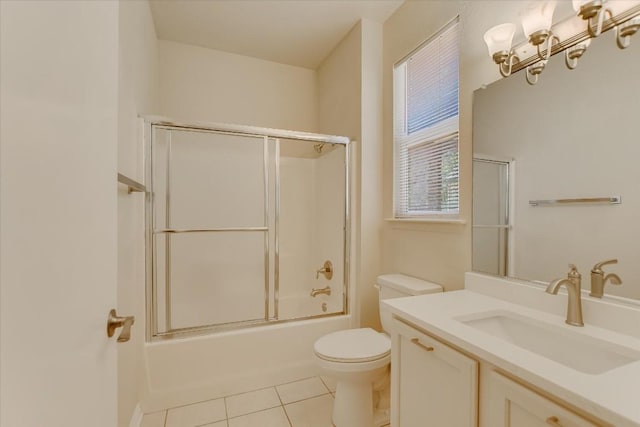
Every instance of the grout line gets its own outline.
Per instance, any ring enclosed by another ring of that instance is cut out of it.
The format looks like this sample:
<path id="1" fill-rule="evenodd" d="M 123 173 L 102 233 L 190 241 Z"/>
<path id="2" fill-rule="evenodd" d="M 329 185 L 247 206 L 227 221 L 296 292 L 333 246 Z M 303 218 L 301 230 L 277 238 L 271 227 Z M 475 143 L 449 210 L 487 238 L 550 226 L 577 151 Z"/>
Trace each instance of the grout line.
<path id="1" fill-rule="evenodd" d="M 163 425 L 165 427 L 166 427 L 167 422 L 168 418 L 168 410 L 164 410 L 165 414 Z"/>
<path id="2" fill-rule="evenodd" d="M 276 387 L 274 385 L 274 389 L 275 389 L 282 408 L 284 412 L 290 427 L 293 427 L 293 423 L 292 423 L 288 413 L 284 404 Z"/>
<path id="3" fill-rule="evenodd" d="M 222 399 L 224 399 L 225 415 L 225 420 L 227 420 L 227 427 L 228 425 L 228 421 L 229 417 L 227 403 L 227 396 L 226 396 Z"/>
<path id="4" fill-rule="evenodd" d="M 319 377 L 321 381 L 330 393 L 334 393 L 333 392 L 327 384 L 322 377 L 323 376 L 319 376 Z"/>
<path id="5" fill-rule="evenodd" d="M 224 398 L 232 397 L 241 395 L 255 392 L 265 390 L 270 388 L 274 388 L 277 386 L 273 385 L 269 385 L 271 386 L 262 387 L 260 388 L 247 391 L 224 396 Z"/>
<path id="6" fill-rule="evenodd" d="M 231 417 L 227 417 L 227 419 L 233 419 L 248 415 L 254 414 L 260 412 L 276 408 L 284 405 L 281 403 L 274 406 L 272 406 L 265 408 L 249 412 Z"/>
<path id="7" fill-rule="evenodd" d="M 208 402 L 217 400 L 224 399 L 224 397 L 217 397 L 219 398 L 215 398 L 203 400 L 178 406 L 167 408 L 164 410 L 169 411 L 175 409 L 183 408 L 189 406 L 195 405 Z"/>
<path id="8" fill-rule="evenodd" d="M 284 407 L 285 406 L 292 404 L 301 402 L 319 397 L 332 394 L 331 392 L 327 391 L 328 392 L 324 393 L 318 395 L 306 397 L 306 398 L 289 402 L 285 404 L 283 403 Z"/>
<path id="9" fill-rule="evenodd" d="M 275 385 L 274 387 L 283 386 L 281 385 L 286 385 L 298 382 L 301 382 L 310 379 L 314 378 L 314 376 L 310 376 L 312 377 L 307 377 L 300 379 L 295 380 L 288 382 L 283 383 Z"/>

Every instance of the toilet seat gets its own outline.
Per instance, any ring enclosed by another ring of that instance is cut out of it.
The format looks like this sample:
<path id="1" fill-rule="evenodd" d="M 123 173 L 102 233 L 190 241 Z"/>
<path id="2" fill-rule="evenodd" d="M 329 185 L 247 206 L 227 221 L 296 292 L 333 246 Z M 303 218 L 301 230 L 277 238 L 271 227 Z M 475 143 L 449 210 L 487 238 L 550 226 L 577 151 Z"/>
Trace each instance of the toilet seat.
<path id="1" fill-rule="evenodd" d="M 377 332 L 370 328 L 361 328 L 359 329 L 351 329 L 334 332 L 326 335 L 315 342 L 314 347 L 314 351 L 317 357 L 330 362 L 347 363 L 358 363 L 371 362 L 390 357 L 391 347 L 390 339 L 385 335 Z"/>

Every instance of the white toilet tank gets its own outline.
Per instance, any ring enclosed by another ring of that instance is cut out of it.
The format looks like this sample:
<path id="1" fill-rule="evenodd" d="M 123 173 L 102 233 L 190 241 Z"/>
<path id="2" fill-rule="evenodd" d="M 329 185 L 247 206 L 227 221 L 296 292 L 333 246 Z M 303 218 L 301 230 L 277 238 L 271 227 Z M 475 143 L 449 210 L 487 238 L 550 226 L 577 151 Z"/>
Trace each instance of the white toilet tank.
<path id="1" fill-rule="evenodd" d="M 434 293 L 443 291 L 442 286 L 431 282 L 401 274 L 388 274 L 377 277 L 377 284 L 379 288 L 379 301 L 396 298 L 420 295 Z M 389 333 L 392 323 L 391 313 L 382 307 L 380 303 L 380 316 L 382 327 L 385 332 Z"/>

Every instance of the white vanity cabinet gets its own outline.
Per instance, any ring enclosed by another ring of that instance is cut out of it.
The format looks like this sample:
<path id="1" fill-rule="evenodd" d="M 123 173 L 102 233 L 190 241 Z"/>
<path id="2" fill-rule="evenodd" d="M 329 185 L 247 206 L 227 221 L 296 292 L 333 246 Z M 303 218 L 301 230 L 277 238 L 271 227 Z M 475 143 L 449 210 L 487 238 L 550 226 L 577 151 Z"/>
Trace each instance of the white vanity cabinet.
<path id="1" fill-rule="evenodd" d="M 487 362 L 474 359 L 395 317 L 393 322 L 391 378 L 392 382 L 391 427 L 544 427 L 601 427 L 606 424 L 592 422 L 548 398 L 509 378 L 496 371 L 494 366 Z"/>
<path id="2" fill-rule="evenodd" d="M 562 427 L 596 427 L 597 425 L 590 422 L 565 408 L 494 371 L 489 371 L 487 378 L 482 381 L 488 381 L 488 399 L 486 400 L 488 424 L 493 427 L 547 427 L 551 426 Z"/>
<path id="3" fill-rule="evenodd" d="M 466 356 L 441 342 L 394 318 L 394 326 L 392 358 L 392 402 L 391 425 L 395 427 L 417 427 L 440 426 L 473 427 L 477 426 L 478 384 L 478 362 Z"/>

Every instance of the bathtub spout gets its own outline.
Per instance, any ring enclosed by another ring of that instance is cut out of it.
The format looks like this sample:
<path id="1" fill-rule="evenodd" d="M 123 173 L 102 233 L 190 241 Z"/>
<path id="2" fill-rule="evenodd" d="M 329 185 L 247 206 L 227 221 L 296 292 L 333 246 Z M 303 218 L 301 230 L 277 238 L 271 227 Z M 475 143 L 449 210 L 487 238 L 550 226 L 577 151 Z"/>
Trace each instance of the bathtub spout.
<path id="1" fill-rule="evenodd" d="M 331 295 L 331 290 L 330 286 L 326 286 L 325 288 L 312 288 L 311 292 L 311 296 L 314 297 L 315 297 L 319 294 Z"/>

